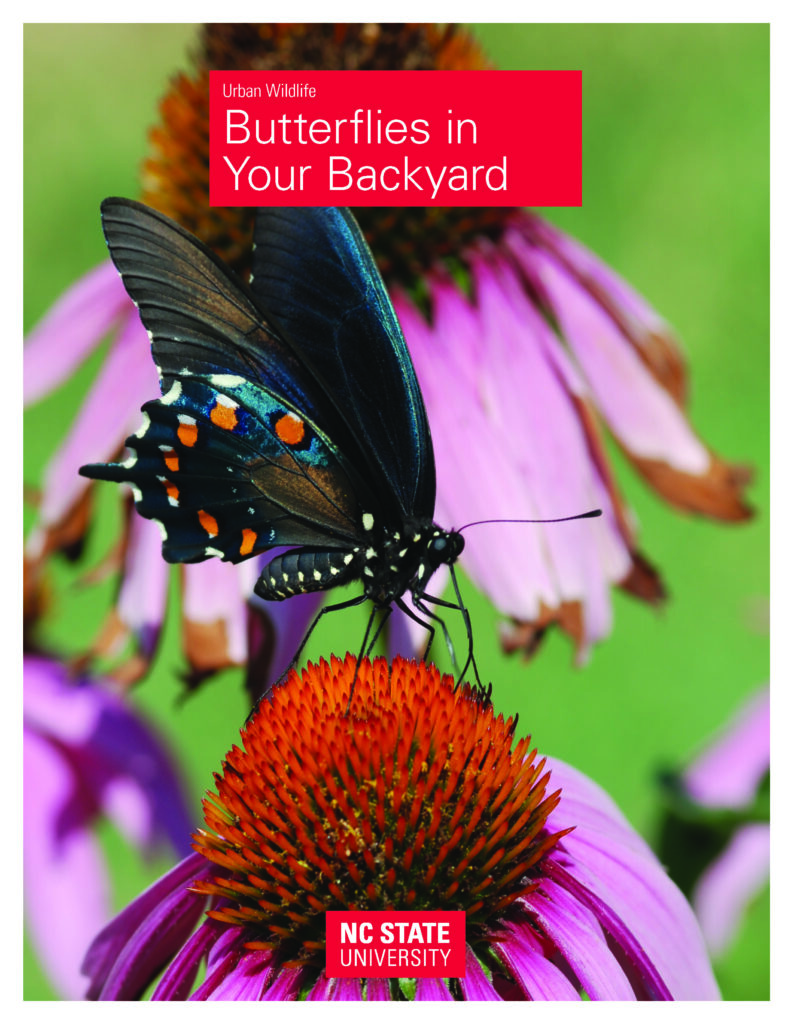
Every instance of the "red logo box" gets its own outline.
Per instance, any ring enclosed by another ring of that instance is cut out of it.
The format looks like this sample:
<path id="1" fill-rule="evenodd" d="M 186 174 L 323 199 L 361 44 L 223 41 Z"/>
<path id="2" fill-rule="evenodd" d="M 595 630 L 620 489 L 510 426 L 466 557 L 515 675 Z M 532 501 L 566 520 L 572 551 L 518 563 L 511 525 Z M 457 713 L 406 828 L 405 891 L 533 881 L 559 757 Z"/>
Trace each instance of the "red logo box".
<path id="1" fill-rule="evenodd" d="M 355 912 L 331 911 L 326 913 L 326 977 L 438 978 L 464 977 L 466 972 L 465 952 L 466 948 L 465 926 L 466 916 L 463 911 L 389 911 Z"/>
<path id="2" fill-rule="evenodd" d="M 513 71 L 483 70 L 475 71 L 211 71 L 210 75 L 210 205 L 246 206 L 373 205 L 398 206 L 576 206 L 581 204 L 581 72 L 570 70 Z"/>

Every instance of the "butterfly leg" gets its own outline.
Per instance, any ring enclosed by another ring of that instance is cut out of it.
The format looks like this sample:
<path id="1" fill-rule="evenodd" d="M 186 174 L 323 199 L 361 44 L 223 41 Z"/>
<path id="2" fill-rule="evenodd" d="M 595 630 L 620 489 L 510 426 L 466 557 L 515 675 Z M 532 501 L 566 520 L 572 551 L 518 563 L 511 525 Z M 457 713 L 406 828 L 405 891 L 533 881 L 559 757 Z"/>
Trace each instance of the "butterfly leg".
<path id="1" fill-rule="evenodd" d="M 466 630 L 468 645 L 468 655 L 463 669 L 458 678 L 457 685 L 460 685 L 468 669 L 472 665 L 477 685 L 480 690 L 484 690 L 477 667 L 473 650 L 473 635 L 470 616 L 461 596 L 453 565 L 450 570 L 452 580 L 458 603 L 455 604 L 430 595 L 424 592 L 415 593 L 415 604 L 419 600 L 428 602 L 435 605 L 459 611 L 462 615 Z M 421 607 L 425 615 L 428 611 Z"/>
<path id="2" fill-rule="evenodd" d="M 417 616 L 401 598 L 397 598 L 394 603 L 403 613 L 427 630 L 429 634 L 429 640 L 423 655 L 424 662 L 427 658 L 435 637 L 436 630 L 431 624 L 424 621 Z"/>
<path id="3" fill-rule="evenodd" d="M 414 594 L 413 597 L 413 604 L 422 614 L 439 624 L 442 630 L 446 646 L 450 656 L 454 673 L 458 673 L 458 664 L 453 643 L 444 620 L 438 615 L 425 606 L 423 602 L 423 597 L 430 601 L 432 599 L 427 595 Z"/>
<path id="4" fill-rule="evenodd" d="M 312 621 L 289 664 L 279 677 L 255 703 L 248 716 L 248 720 L 256 710 L 261 701 L 271 692 L 273 686 L 283 681 L 290 671 L 297 663 L 314 630 L 325 613 L 341 610 L 359 605 L 367 599 L 364 593 L 351 599 L 331 605 L 326 605 L 321 608 Z"/>
<path id="5" fill-rule="evenodd" d="M 381 625 L 375 634 L 369 646 L 368 640 L 377 610 L 377 606 L 373 605 L 368 621 L 359 654 L 356 660 L 355 670 L 350 688 L 350 692 L 346 709 L 345 716 L 348 716 L 350 709 L 359 669 L 360 662 L 363 658 L 365 651 L 369 654 L 379 634 Z"/>

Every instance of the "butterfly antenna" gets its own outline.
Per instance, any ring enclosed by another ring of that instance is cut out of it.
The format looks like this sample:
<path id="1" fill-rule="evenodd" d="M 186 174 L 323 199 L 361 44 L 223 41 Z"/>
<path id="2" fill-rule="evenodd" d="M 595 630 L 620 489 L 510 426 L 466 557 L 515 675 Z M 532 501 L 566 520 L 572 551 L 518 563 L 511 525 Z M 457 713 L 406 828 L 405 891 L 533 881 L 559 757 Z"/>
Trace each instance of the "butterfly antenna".
<path id="1" fill-rule="evenodd" d="M 602 509 L 593 509 L 580 514 L 564 517 L 541 519 L 493 519 L 477 521 L 466 524 L 454 532 L 460 533 L 469 527 L 493 523 L 526 523 L 543 524 L 564 522 L 585 519 L 596 518 L 602 515 Z"/>

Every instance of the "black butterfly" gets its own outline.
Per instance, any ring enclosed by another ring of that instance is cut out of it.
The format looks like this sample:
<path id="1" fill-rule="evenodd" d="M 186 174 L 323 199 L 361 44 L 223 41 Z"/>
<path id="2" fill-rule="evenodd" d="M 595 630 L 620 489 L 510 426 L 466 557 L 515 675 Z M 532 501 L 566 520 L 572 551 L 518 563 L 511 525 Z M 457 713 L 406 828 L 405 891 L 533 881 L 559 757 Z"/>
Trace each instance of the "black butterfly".
<path id="1" fill-rule="evenodd" d="M 131 485 L 139 513 L 161 525 L 164 558 L 170 562 L 195 562 L 214 556 L 234 563 L 281 545 L 298 545 L 269 562 L 254 587 L 260 598 L 274 600 L 360 581 L 363 595 L 330 607 L 345 607 L 369 599 L 388 614 L 393 604 L 434 632 L 403 600 L 407 592 L 423 617 L 441 622 L 425 602 L 459 608 L 464 616 L 472 659 L 470 621 L 462 602 L 453 606 L 427 595 L 425 587 L 438 566 L 455 562 L 465 543 L 459 532 L 443 530 L 433 522 L 436 488 L 433 449 L 423 400 L 400 326 L 371 253 L 350 211 L 336 208 L 261 208 L 256 215 L 252 281 L 248 287 L 202 243 L 170 219 L 138 202 L 112 197 L 102 203 L 102 222 L 111 256 L 149 334 L 163 396 L 143 405 L 144 424 L 126 443 L 132 454 L 125 462 L 82 466 L 82 475 Z"/>

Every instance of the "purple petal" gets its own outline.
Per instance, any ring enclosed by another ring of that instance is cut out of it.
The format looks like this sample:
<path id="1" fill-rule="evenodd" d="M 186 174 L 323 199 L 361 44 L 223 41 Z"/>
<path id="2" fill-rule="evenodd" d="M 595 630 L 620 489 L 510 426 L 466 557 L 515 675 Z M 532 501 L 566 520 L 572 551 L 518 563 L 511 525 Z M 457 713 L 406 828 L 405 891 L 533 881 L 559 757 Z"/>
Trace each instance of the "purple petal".
<path id="1" fill-rule="evenodd" d="M 246 595 L 243 591 L 243 577 L 237 566 L 222 561 L 217 558 L 211 558 L 203 562 L 182 566 L 182 615 L 184 620 L 185 648 L 190 664 L 199 670 L 212 669 L 225 666 L 243 664 L 247 656 L 246 624 L 247 620 Z"/>
<path id="2" fill-rule="evenodd" d="M 45 470 L 42 501 L 39 511 L 39 528 L 32 533 L 28 543 L 28 550 L 33 557 L 43 544 L 42 531 L 58 523 L 83 493 L 90 481 L 78 475 L 79 467 L 86 463 L 107 461 L 115 455 L 125 439 L 140 423 L 140 405 L 159 392 L 146 334 L 136 315 L 129 319 L 109 353 L 65 440 L 58 449 Z"/>
<path id="3" fill-rule="evenodd" d="M 136 999 L 157 974 L 158 970 L 172 958 L 185 941 L 202 914 L 205 901 L 187 889 L 193 881 L 209 874 L 211 866 L 201 854 L 193 853 L 178 864 L 126 907 L 94 940 L 87 952 L 82 970 L 92 981 L 86 998 L 107 1000 Z"/>
<path id="4" fill-rule="evenodd" d="M 293 658 L 304 638 L 306 631 L 315 619 L 324 598 L 322 593 L 295 596 L 284 602 L 268 602 L 254 596 L 249 601 L 258 614 L 260 629 L 255 641 L 250 642 L 250 655 L 253 659 L 258 652 L 264 653 L 266 684 L 264 691 L 280 679 L 292 665 Z"/>
<path id="5" fill-rule="evenodd" d="M 593 1000 L 635 1000 L 634 991 L 609 948 L 601 929 L 592 914 L 559 887 L 545 880 L 540 889 L 524 898 L 524 903 L 536 917 L 544 933 L 550 938 L 574 973 L 587 995 Z"/>
<path id="6" fill-rule="evenodd" d="M 459 526 L 468 521 L 510 516 L 531 516 L 535 513 L 521 478 L 484 413 L 476 381 L 480 343 L 478 319 L 455 286 L 433 282 L 434 330 L 429 329 L 417 312 L 396 296 L 397 308 L 426 401 L 431 424 L 437 468 L 437 520 L 448 526 Z M 474 581 L 495 600 L 501 613 L 531 619 L 538 615 L 541 601 L 552 605 L 556 592 L 545 562 L 539 540 L 532 529 L 503 523 L 496 527 L 496 543 L 492 543 L 490 530 L 484 527 L 468 532 L 462 562 Z M 474 489 L 463 481 L 476 480 Z"/>
<path id="7" fill-rule="evenodd" d="M 552 788 L 560 786 L 563 796 L 549 819 L 553 831 L 574 826 L 574 831 L 562 839 L 560 846 L 549 854 L 548 862 L 564 865 L 564 870 L 614 914 L 627 930 L 624 941 L 632 935 L 639 945 L 643 962 L 653 966 L 674 999 L 718 999 L 719 995 L 697 922 L 686 900 L 665 872 L 647 845 L 628 824 L 609 796 L 589 779 L 564 763 L 548 758 Z M 600 912 L 594 911 L 605 926 Z"/>
<path id="8" fill-rule="evenodd" d="M 601 507 L 604 513 L 600 520 L 524 526 L 538 533 L 557 586 L 555 602 L 578 601 L 583 604 L 587 645 L 609 633 L 612 619 L 609 586 L 625 577 L 632 561 L 619 529 L 610 497 L 591 457 L 586 432 L 569 389 L 568 374 L 560 372 L 557 341 L 527 299 L 510 266 L 492 254 L 488 260 L 473 260 L 476 294 L 484 326 L 489 369 L 483 384 L 485 399 L 502 440 L 529 489 L 537 518 L 552 518 Z"/>
<path id="9" fill-rule="evenodd" d="M 415 993 L 415 1001 L 452 1001 L 453 998 L 446 985 L 441 979 L 435 978 L 418 978 Z"/>
<path id="10" fill-rule="evenodd" d="M 340 978 L 336 980 L 336 985 L 330 992 L 329 999 L 337 1001 L 362 1001 L 362 978 Z"/>
<path id="11" fill-rule="evenodd" d="M 24 405 L 40 400 L 65 380 L 99 343 L 123 311 L 130 309 L 130 301 L 112 261 L 108 260 L 86 274 L 66 291 L 28 336 L 24 349 Z"/>
<path id="12" fill-rule="evenodd" d="M 540 218 L 528 215 L 530 219 L 528 231 L 541 239 L 544 244 L 562 258 L 579 276 L 592 282 L 614 299 L 622 312 L 629 318 L 636 341 L 645 343 L 647 334 L 666 334 L 668 330 L 667 323 L 645 299 L 598 257 L 575 239 L 563 233 L 550 223 Z"/>
<path id="13" fill-rule="evenodd" d="M 717 956 L 724 952 L 730 944 L 749 904 L 768 882 L 770 862 L 770 830 L 768 824 L 758 823 L 745 826 L 734 834 L 724 852 L 708 866 L 699 879 L 692 894 L 692 902 L 708 946 L 713 956 Z"/>
<path id="14" fill-rule="evenodd" d="M 266 1001 L 292 1001 L 298 998 L 305 975 L 305 970 L 297 968 L 281 968 L 272 982 L 260 998 Z"/>
<path id="15" fill-rule="evenodd" d="M 527 924 L 508 924 L 508 937 L 493 943 L 494 948 L 509 969 L 514 979 L 526 997 L 531 1000 L 562 1000 L 567 1001 L 580 1000 L 580 995 L 560 969 L 547 959 Z"/>
<path id="16" fill-rule="evenodd" d="M 610 428 L 629 451 L 638 457 L 662 461 L 679 471 L 695 475 L 703 474 L 709 469 L 710 455 L 694 434 L 678 405 L 647 368 L 614 321 L 567 270 L 553 257 L 540 249 L 528 247 L 521 239 L 515 239 L 512 248 L 528 272 L 538 278 L 550 301 L 554 314 L 586 377 Z"/>
<path id="17" fill-rule="evenodd" d="M 458 980 L 465 1000 L 472 1001 L 492 1000 L 501 1002 L 502 998 L 498 993 L 487 976 L 469 945 L 466 946 L 466 976 Z"/>
<path id="18" fill-rule="evenodd" d="M 266 997 L 264 991 L 276 969 L 273 965 L 272 951 L 267 950 L 245 951 L 238 959 L 232 968 L 205 998 L 212 1000 L 259 1000 Z"/>
<path id="19" fill-rule="evenodd" d="M 80 972 L 82 958 L 91 940 L 110 916 L 109 889 L 101 849 L 87 828 L 80 827 L 73 811 L 73 802 L 78 788 L 68 761 L 54 744 L 26 728 L 24 738 L 24 866 L 26 912 L 32 939 L 53 982 L 65 998 L 78 999 L 84 996 L 87 984 Z M 61 827 L 66 819 L 72 822 L 71 828 Z"/>
<path id="20" fill-rule="evenodd" d="M 116 606 L 117 613 L 121 621 L 134 635 L 145 659 L 152 657 L 158 641 L 165 614 L 169 573 L 169 566 L 162 557 L 162 537 L 157 525 L 132 512 L 129 524 L 127 548 L 124 563 L 123 578 Z"/>
<path id="21" fill-rule="evenodd" d="M 173 763 L 150 728 L 135 715 L 120 697 L 96 685 L 70 681 L 65 666 L 50 659 L 25 656 L 25 720 L 28 727 L 56 739 L 59 745 L 70 752 L 72 769 L 84 792 L 90 795 L 92 817 L 102 809 L 132 841 L 148 848 L 165 837 L 179 853 L 187 853 L 194 820 L 188 809 L 183 787 Z"/>
<path id="22" fill-rule="evenodd" d="M 221 926 L 215 921 L 208 918 L 196 931 L 181 948 L 164 973 L 151 996 L 151 1001 L 180 1001 L 188 998 L 203 959 L 206 955 L 208 950 L 217 939 L 218 930 Z"/>
<path id="23" fill-rule="evenodd" d="M 392 997 L 391 993 L 389 980 L 384 978 L 371 978 L 366 981 L 366 1001 L 392 1001 Z"/>
<path id="24" fill-rule="evenodd" d="M 334 978 L 328 978 L 323 970 L 314 984 L 308 992 L 306 996 L 306 1001 L 326 1001 L 332 998 L 331 994 L 338 980 Z"/>
<path id="25" fill-rule="evenodd" d="M 189 997 L 189 1001 L 204 1001 L 212 999 L 216 989 L 225 983 L 226 979 L 234 972 L 240 959 L 244 954 L 245 929 L 241 927 L 226 927 L 221 930 L 216 940 L 208 950 L 206 976 L 204 981 Z"/>
<path id="26" fill-rule="evenodd" d="M 766 687 L 749 701 L 684 774 L 687 790 L 693 799 L 708 806 L 737 808 L 752 803 L 762 778 L 769 769 L 770 727 L 769 687 Z"/>

